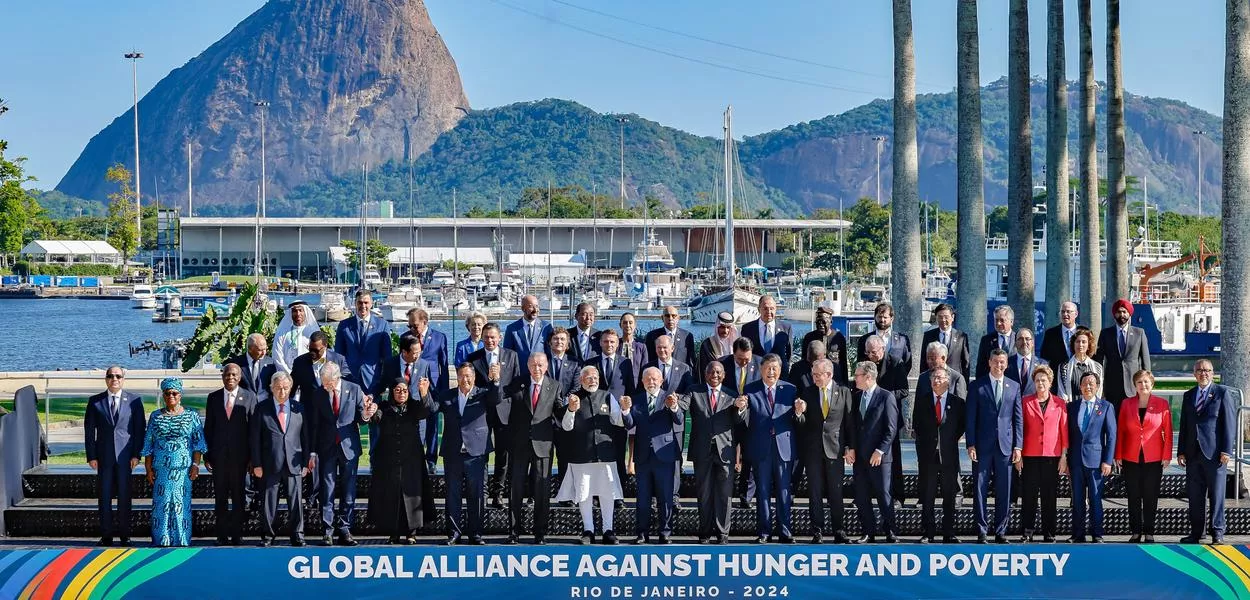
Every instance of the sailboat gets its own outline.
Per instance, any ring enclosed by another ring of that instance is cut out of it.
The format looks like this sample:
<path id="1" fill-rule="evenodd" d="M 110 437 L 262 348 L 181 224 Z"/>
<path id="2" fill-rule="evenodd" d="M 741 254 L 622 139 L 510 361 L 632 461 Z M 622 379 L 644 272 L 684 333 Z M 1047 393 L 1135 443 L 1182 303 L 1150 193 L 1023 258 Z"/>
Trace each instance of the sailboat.
<path id="1" fill-rule="evenodd" d="M 724 249 L 725 283 L 724 287 L 706 289 L 703 295 L 691 300 L 691 319 L 697 323 L 716 323 L 720 312 L 728 312 L 733 315 L 735 323 L 742 323 L 759 318 L 758 305 L 761 295 L 753 290 L 738 285 L 735 264 L 734 233 L 733 168 L 736 152 L 732 131 L 732 105 L 724 112 L 724 173 L 725 195 L 725 245 Z"/>

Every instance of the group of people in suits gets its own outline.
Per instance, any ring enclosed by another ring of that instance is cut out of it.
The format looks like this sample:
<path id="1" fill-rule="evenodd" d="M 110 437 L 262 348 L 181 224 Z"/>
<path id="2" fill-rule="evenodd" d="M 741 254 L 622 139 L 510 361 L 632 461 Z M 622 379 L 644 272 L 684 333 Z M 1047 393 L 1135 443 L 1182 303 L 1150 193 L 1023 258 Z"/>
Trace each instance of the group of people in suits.
<path id="1" fill-rule="evenodd" d="M 637 480 L 635 543 L 671 543 L 683 459 L 694 462 L 701 543 L 726 543 L 733 496 L 757 510 L 757 542 L 792 543 L 793 482 L 806 473 L 813 543 L 898 541 L 894 506 L 903 502 L 901 446 L 904 432 L 913 432 L 918 461 L 923 542 L 953 542 L 963 443 L 973 466 L 973 504 L 979 542 L 1005 542 L 1012 497 L 1023 498 L 1022 541 L 1054 541 L 1058 477 L 1069 475 L 1073 489 L 1073 541 L 1102 541 L 1102 480 L 1118 468 L 1126 481 L 1133 541 L 1152 541 L 1161 475 L 1173 456 L 1173 426 L 1167 402 L 1155 396 L 1144 332 L 1131 325 L 1132 305 L 1120 300 L 1113 305 L 1114 324 L 1097 335 L 1077 324 L 1077 305 L 1064 302 L 1059 324 L 1045 331 L 1038 356 L 1032 330 L 1015 327 L 1011 308 L 1000 306 L 973 362 L 968 334 L 955 328 L 953 307 L 939 304 L 923 340 L 924 367 L 913 389 L 908 380 L 914 354 L 909 337 L 893 328 L 893 308 L 886 302 L 875 307 L 873 329 L 858 340 L 858 363 L 850 364 L 846 337 L 832 327 L 831 311 L 820 310 L 794 361 L 792 330 L 778 319 L 776 301 L 765 295 L 758 304 L 759 317 L 737 330 L 732 314 L 722 313 L 714 333 L 699 344 L 672 306 L 663 311 L 663 325 L 636 340 L 636 319 L 627 313 L 616 328 L 597 329 L 594 305 L 581 304 L 569 329 L 541 320 L 536 297 L 523 298 L 521 318 L 502 327 L 475 313 L 464 320 L 471 337 L 456 345 L 454 387 L 448 375 L 447 337 L 431 329 L 425 312 L 415 308 L 393 354 L 388 322 L 372 313 L 372 297 L 360 292 L 353 316 L 339 324 L 331 351 L 326 335 L 307 326 L 309 313 L 292 320 L 276 344 L 286 356 L 274 361 L 262 335 L 249 336 L 246 352 L 223 365 L 222 387 L 209 395 L 203 427 L 203 461 L 213 473 L 219 545 L 239 544 L 251 494 L 261 504 L 262 546 L 274 541 L 280 491 L 286 489 L 290 543 L 304 545 L 304 489 L 316 496 L 327 545 L 357 545 L 352 536 L 362 426 L 368 430 L 373 476 L 368 515 L 392 543 L 413 543 L 433 512 L 429 474 L 440 457 L 447 479 L 447 544 L 481 544 L 486 503 L 502 508 L 506 481 L 511 544 L 525 536 L 524 506 L 532 505 L 532 541 L 544 544 L 549 530 L 552 468 L 558 472 L 555 500 L 577 506 L 583 518 L 582 542 L 618 543 L 612 514 L 624 500 L 621 484 L 631 472 Z M 1192 528 L 1185 541 L 1222 540 L 1225 469 L 1231 456 L 1236 414 L 1226 389 L 1212 382 L 1211 362 L 1199 360 L 1182 406 L 1175 460 L 1186 469 Z M 106 372 L 107 391 L 92 397 L 86 413 L 87 459 L 98 475 L 102 544 L 129 543 L 130 473 L 142 457 L 147 425 L 141 398 L 123 389 L 124 370 L 114 366 Z M 852 541 L 846 533 L 842 482 L 848 466 L 854 475 L 854 498 L 862 536 Z M 602 536 L 595 535 L 595 506 L 602 522 Z"/>

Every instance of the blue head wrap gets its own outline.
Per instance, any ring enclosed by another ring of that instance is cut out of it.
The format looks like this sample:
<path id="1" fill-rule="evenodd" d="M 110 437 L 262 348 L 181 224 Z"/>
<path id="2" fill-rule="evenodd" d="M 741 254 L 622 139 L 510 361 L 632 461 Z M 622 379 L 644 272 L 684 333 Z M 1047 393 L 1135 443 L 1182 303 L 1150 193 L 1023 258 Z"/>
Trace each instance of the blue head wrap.
<path id="1" fill-rule="evenodd" d="M 174 377 L 164 378 L 160 383 L 160 388 L 162 392 L 169 390 L 174 390 L 180 393 L 183 391 L 183 383 L 182 379 Z"/>

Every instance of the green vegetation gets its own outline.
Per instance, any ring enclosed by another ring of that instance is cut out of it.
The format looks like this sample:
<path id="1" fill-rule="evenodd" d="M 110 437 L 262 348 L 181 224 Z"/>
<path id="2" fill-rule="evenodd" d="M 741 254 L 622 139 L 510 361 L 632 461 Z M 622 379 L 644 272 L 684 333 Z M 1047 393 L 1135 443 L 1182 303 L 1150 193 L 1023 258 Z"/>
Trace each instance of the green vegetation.
<path id="1" fill-rule="evenodd" d="M 59 276 L 63 275 L 74 276 L 114 276 L 118 274 L 119 268 L 111 265 L 103 264 L 65 264 L 53 263 L 47 264 L 35 262 L 19 261 L 14 264 L 12 269 L 15 274 L 22 275 L 48 275 Z"/>
<path id="2" fill-rule="evenodd" d="M 380 271 L 386 269 L 389 265 L 389 253 L 395 250 L 393 247 L 387 246 L 377 239 L 368 239 L 366 252 L 368 262 Z M 360 270 L 360 257 L 359 246 L 357 240 L 340 240 L 340 244 L 347 250 L 348 265 L 353 269 Z"/>
<path id="3" fill-rule="evenodd" d="M 272 348 L 272 340 L 283 311 L 280 306 L 276 312 L 270 312 L 256 300 L 258 289 L 255 283 L 246 283 L 242 287 L 227 319 L 218 321 L 212 307 L 207 308 L 197 325 L 196 331 L 188 343 L 185 356 L 181 366 L 184 372 L 196 366 L 205 358 L 216 364 L 221 364 L 228 358 L 242 354 L 246 349 L 246 338 L 253 333 L 263 333 Z"/>

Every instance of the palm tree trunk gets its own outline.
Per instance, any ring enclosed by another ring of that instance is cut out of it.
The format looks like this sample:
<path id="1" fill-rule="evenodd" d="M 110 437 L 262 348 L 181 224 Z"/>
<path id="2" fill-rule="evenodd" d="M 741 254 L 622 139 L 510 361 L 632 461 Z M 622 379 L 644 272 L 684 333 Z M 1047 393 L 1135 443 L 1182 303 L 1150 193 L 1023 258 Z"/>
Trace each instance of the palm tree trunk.
<path id="1" fill-rule="evenodd" d="M 980 334 L 986 330 L 986 299 L 985 220 L 983 173 L 984 167 L 979 67 L 979 38 L 976 0 L 959 0 L 957 11 L 957 75 L 958 129 L 957 134 L 958 220 L 958 266 L 957 313 L 960 327 L 969 333 L 968 339 L 972 346 L 969 350 L 972 356 L 977 356 Z"/>
<path id="2" fill-rule="evenodd" d="M 1046 249 L 1047 253 L 1046 272 L 1047 321 L 1056 322 L 1061 302 L 1072 299 L 1070 238 L 1071 230 L 1069 199 L 1068 150 L 1068 127 L 1065 48 L 1064 35 L 1065 31 L 1064 0 L 1048 0 L 1047 67 L 1047 140 L 1046 163 L 1047 208 Z"/>
<path id="3" fill-rule="evenodd" d="M 918 183 L 917 120 L 915 101 L 915 66 L 911 8 L 911 0 L 893 0 L 894 65 L 893 156 L 893 173 L 891 209 L 893 215 L 891 232 L 892 252 L 891 295 L 896 315 L 896 326 L 916 344 L 921 339 L 922 327 L 921 313 L 923 300 L 920 252 L 920 225 Z M 914 370 L 924 361 L 914 361 Z"/>
<path id="4" fill-rule="evenodd" d="M 1081 116 L 1079 123 L 1079 165 L 1081 210 L 1080 215 L 1081 236 L 1080 251 L 1080 310 L 1084 316 L 1083 320 L 1095 333 L 1102 329 L 1102 276 L 1100 238 L 1101 229 L 1099 208 L 1097 155 L 1096 148 L 1096 113 L 1095 109 L 1097 89 L 1094 77 L 1091 0 L 1078 0 Z"/>
<path id="5" fill-rule="evenodd" d="M 1221 341 L 1222 383 L 1245 390 L 1250 381 L 1250 332 L 1247 328 L 1250 311 L 1250 221 L 1244 217 L 1250 208 L 1250 124 L 1250 4 L 1243 0 L 1227 0 L 1225 81 L 1223 127 L 1223 154 L 1222 209 L 1223 227 L 1221 261 L 1223 272 L 1221 302 L 1222 337 Z"/>
<path id="6" fill-rule="evenodd" d="M 1008 302 L 1016 313 L 1016 326 L 1035 327 L 1034 306 L 1033 217 L 1030 94 L 1028 10 L 1028 0 L 1011 0 L 1009 14 L 1008 59 L 1008 228 L 1009 235 L 1008 266 Z"/>
<path id="7" fill-rule="evenodd" d="M 1107 39 L 1106 43 L 1108 99 L 1107 136 L 1108 177 L 1106 277 L 1108 295 L 1104 308 L 1104 317 L 1108 317 L 1106 311 L 1115 299 L 1128 298 L 1130 292 L 1127 245 L 1128 230 L 1126 176 L 1124 172 L 1125 152 L 1125 135 L 1124 102 L 1120 46 L 1120 0 L 1107 0 Z"/>

